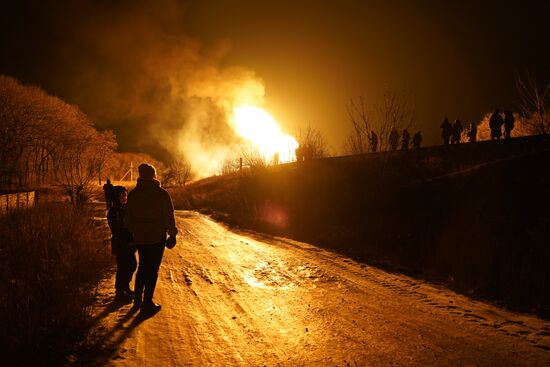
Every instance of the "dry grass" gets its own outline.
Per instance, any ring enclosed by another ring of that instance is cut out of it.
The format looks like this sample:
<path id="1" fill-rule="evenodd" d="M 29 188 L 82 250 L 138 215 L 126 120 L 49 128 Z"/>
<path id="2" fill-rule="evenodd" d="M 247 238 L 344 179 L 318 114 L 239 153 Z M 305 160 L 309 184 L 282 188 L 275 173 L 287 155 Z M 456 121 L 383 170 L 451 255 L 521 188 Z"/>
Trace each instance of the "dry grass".
<path id="1" fill-rule="evenodd" d="M 89 219 L 90 215 L 84 210 L 76 211 L 69 205 L 61 203 L 45 203 L 32 209 L 13 212 L 7 216 L 0 218 L 0 236 L 2 240 L 0 247 L 0 342 L 4 353 L 9 352 L 8 357 L 15 358 L 20 363 L 31 356 L 35 358 L 58 358 L 66 342 L 71 341 L 84 330 L 85 323 L 89 314 L 94 284 L 109 264 L 110 253 L 106 249 L 103 238 L 97 231 L 103 231 Z"/>

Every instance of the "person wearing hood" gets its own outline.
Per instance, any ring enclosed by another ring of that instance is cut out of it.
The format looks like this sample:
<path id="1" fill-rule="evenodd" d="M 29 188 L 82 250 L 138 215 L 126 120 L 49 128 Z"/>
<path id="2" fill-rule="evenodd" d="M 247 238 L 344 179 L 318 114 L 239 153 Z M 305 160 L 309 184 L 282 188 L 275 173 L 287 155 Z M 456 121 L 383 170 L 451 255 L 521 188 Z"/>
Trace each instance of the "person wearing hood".
<path id="1" fill-rule="evenodd" d="M 115 281 L 115 291 L 116 289 L 115 301 L 126 303 L 131 302 L 133 298 L 133 293 L 129 286 L 137 265 L 135 254 L 135 249 L 132 244 L 132 234 L 125 225 L 125 212 L 127 200 L 127 189 L 123 186 L 113 186 L 111 190 L 112 199 L 112 204 L 107 214 L 107 219 L 112 235 L 111 243 L 112 247 L 112 252 L 116 257 L 117 267 Z"/>
<path id="2" fill-rule="evenodd" d="M 141 313 L 153 314 L 159 311 L 161 306 L 153 301 L 153 297 L 158 277 L 158 272 L 162 259 L 165 246 L 173 249 L 178 230 L 175 224 L 174 211 L 172 201 L 168 192 L 160 187 L 160 183 L 156 178 L 156 171 L 154 167 L 144 163 L 138 167 L 139 176 L 136 187 L 129 193 L 125 220 L 129 230 L 133 233 L 135 245 L 139 255 L 139 261 L 134 290 L 134 309 L 141 308 Z M 170 236 L 167 241 L 167 234 Z"/>

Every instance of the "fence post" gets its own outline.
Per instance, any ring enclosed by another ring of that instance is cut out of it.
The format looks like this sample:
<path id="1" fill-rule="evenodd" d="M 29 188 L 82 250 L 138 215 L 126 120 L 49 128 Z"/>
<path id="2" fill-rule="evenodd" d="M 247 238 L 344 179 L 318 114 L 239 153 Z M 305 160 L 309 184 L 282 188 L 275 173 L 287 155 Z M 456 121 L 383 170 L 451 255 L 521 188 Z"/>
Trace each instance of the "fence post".
<path id="1" fill-rule="evenodd" d="M 0 215 L 6 214 L 16 209 L 28 209 L 35 206 L 38 199 L 37 192 L 33 191 L 24 191 L 20 192 L 16 192 L 10 193 L 0 194 Z"/>

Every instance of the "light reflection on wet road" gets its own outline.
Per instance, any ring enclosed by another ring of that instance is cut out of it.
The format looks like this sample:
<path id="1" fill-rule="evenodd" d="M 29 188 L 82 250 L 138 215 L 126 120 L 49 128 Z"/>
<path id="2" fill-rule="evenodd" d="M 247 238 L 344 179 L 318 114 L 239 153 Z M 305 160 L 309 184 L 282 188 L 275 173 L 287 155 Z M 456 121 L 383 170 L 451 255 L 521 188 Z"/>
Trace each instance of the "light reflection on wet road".
<path id="1" fill-rule="evenodd" d="M 155 296 L 157 302 L 162 303 L 162 311 L 153 317 L 138 323 L 128 313 L 129 305 L 111 313 L 102 320 L 103 327 L 110 332 L 106 341 L 107 364 L 135 366 L 231 365 L 270 366 L 280 365 L 351 366 L 541 366 L 550 364 L 550 324 L 530 316 L 511 313 L 405 276 L 392 274 L 357 263 L 350 259 L 303 243 L 252 233 L 236 233 L 202 215 L 193 212 L 177 211 L 177 224 L 180 231 L 179 242 L 175 249 L 166 251 Z M 104 304 L 112 297 L 112 280 L 108 280 L 102 291 Z"/>

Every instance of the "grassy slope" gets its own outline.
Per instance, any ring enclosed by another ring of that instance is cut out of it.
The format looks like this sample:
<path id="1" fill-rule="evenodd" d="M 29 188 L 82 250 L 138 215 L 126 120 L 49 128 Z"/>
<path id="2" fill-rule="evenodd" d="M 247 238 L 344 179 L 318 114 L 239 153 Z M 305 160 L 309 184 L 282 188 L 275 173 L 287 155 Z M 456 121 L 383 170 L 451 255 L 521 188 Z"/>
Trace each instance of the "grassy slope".
<path id="1" fill-rule="evenodd" d="M 550 237 L 549 191 L 550 185 L 550 143 L 547 136 L 503 142 L 488 142 L 455 146 L 426 148 L 415 152 L 396 152 L 337 158 L 308 162 L 299 166 L 292 164 L 243 174 L 203 180 L 190 186 L 186 192 L 175 194 L 176 207 L 211 210 L 225 220 L 242 226 L 295 238 L 339 251 L 362 261 L 379 264 L 396 270 L 445 282 L 456 289 L 503 302 L 512 307 L 548 315 L 550 302 L 550 271 L 546 265 L 550 252 L 547 242 Z"/>

